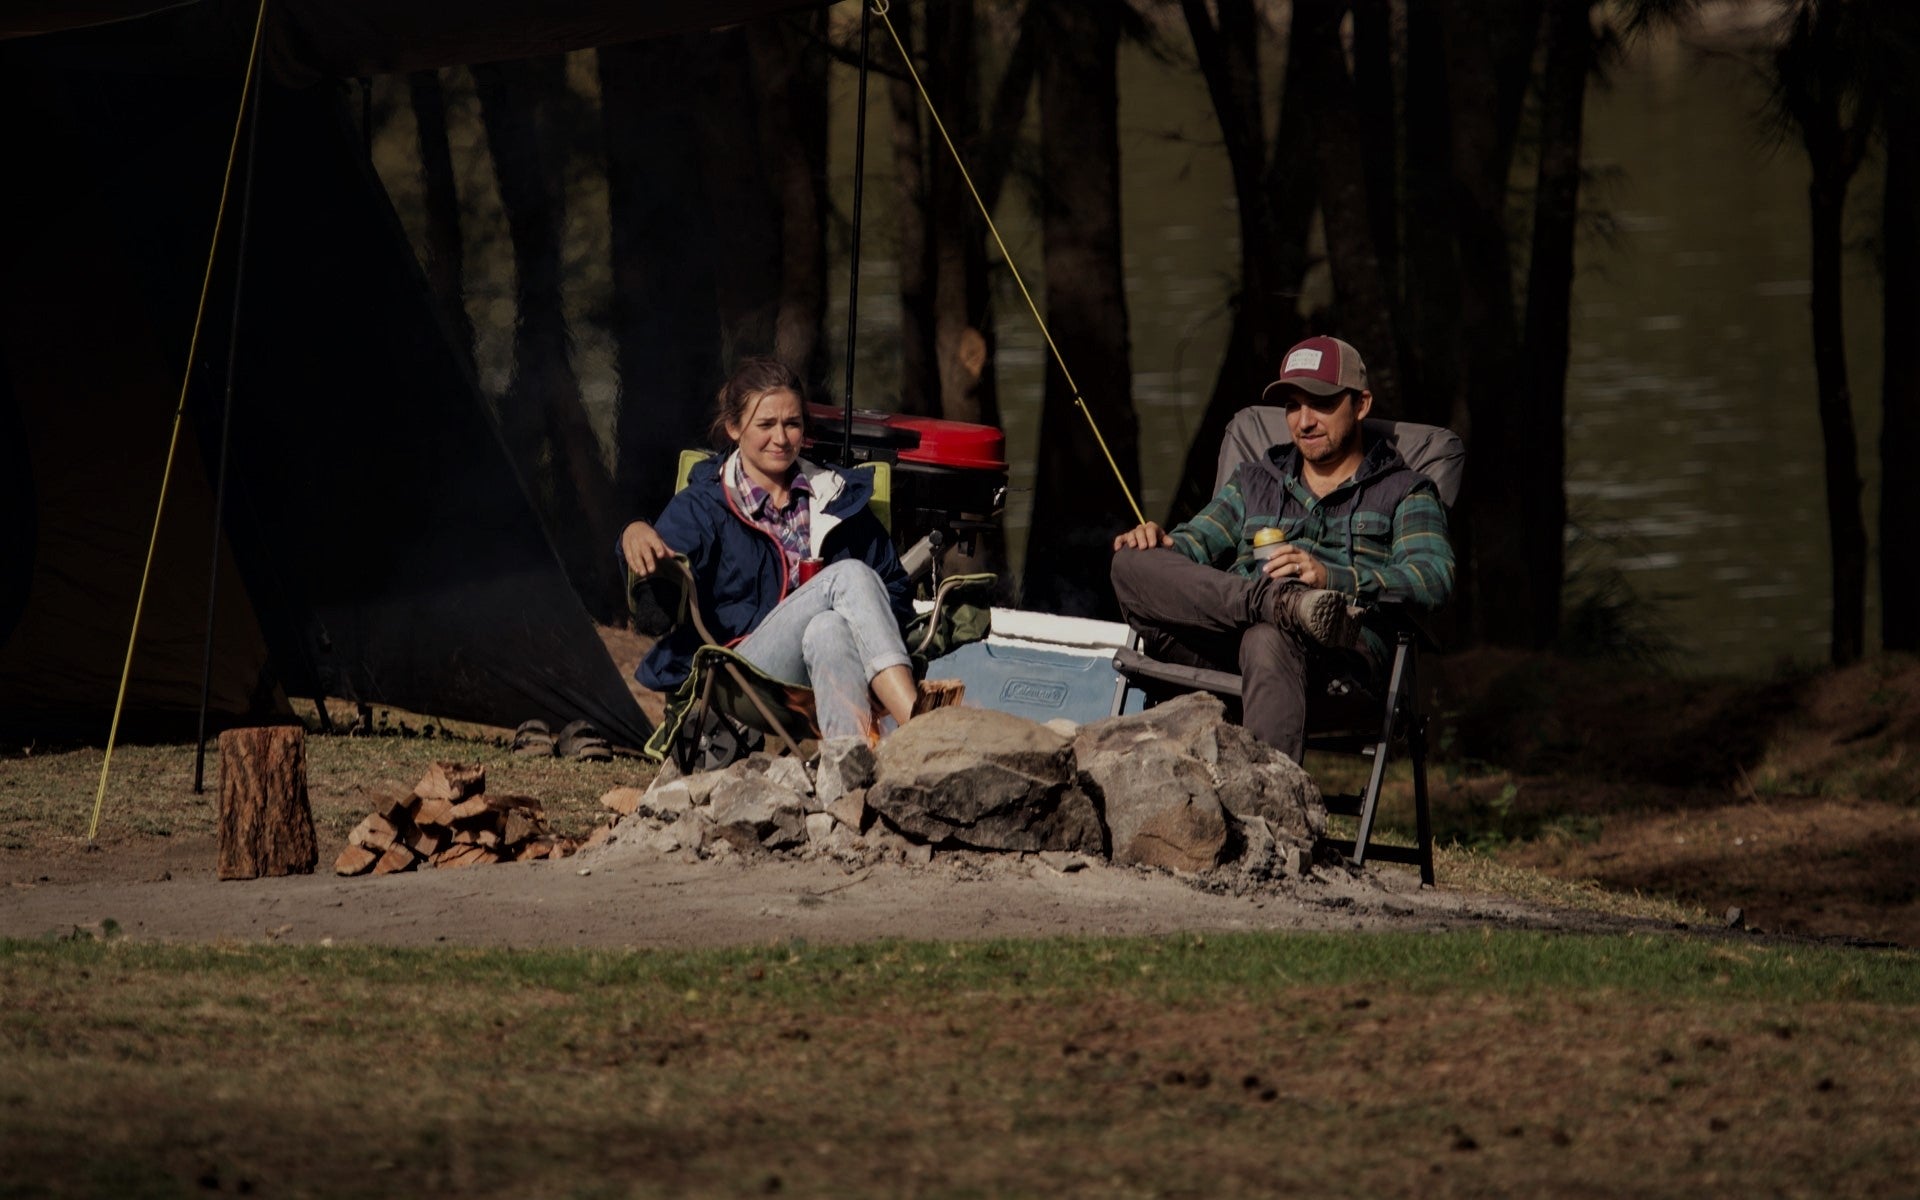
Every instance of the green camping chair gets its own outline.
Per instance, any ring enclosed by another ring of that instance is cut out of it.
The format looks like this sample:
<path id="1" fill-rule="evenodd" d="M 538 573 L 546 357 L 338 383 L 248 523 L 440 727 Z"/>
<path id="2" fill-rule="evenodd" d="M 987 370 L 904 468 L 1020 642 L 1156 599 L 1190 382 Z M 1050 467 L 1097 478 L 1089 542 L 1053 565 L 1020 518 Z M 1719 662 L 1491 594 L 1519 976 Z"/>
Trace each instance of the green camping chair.
<path id="1" fill-rule="evenodd" d="M 1375 607 L 1374 623 L 1393 638 L 1385 682 L 1343 678 L 1325 679 L 1323 691 L 1308 698 L 1306 751 L 1355 755 L 1371 760 L 1366 782 L 1359 792 L 1324 795 L 1329 813 L 1357 818 L 1357 831 L 1352 839 L 1327 839 L 1327 844 L 1361 866 L 1370 858 L 1418 866 L 1423 884 L 1434 884 L 1432 827 L 1426 778 L 1427 716 L 1421 709 L 1415 675 L 1420 650 L 1433 644 L 1411 612 L 1387 605 Z M 1236 673 L 1160 662 L 1134 647 L 1117 652 L 1114 666 L 1124 681 L 1114 706 L 1118 714 L 1134 690 L 1143 694 L 1148 706 L 1178 694 L 1207 690 L 1237 706 L 1242 682 Z M 1368 439 L 1389 441 L 1409 466 L 1433 480 L 1443 503 L 1450 509 L 1458 495 L 1465 458 L 1464 444 L 1454 432 L 1435 426 L 1371 419 L 1362 423 Z M 1218 457 L 1215 491 L 1222 487 L 1240 463 L 1264 454 L 1270 446 L 1291 441 L 1283 407 L 1255 406 L 1242 410 L 1231 422 Z M 1410 847 L 1373 842 L 1373 833 L 1389 758 L 1396 751 L 1405 753 L 1411 763 L 1414 798 L 1415 844 Z"/>
<path id="2" fill-rule="evenodd" d="M 629 606 L 643 632 L 659 635 L 690 621 L 702 644 L 695 652 L 689 675 L 668 698 L 664 714 L 642 751 L 657 762 L 672 757 L 683 772 L 718 768 L 738 759 L 769 738 L 802 760 L 800 741 L 820 736 L 812 690 L 773 678 L 713 637 L 699 609 L 695 580 L 685 557 L 678 557 L 646 580 L 626 571 Z M 928 660 L 957 646 L 987 636 L 990 597 L 995 575 L 950 575 L 935 588 L 931 610 L 917 615 L 902 633 L 919 678 Z M 870 461 L 849 469 L 871 473 L 874 490 L 869 508 L 887 525 L 891 512 L 891 465 Z M 675 493 L 686 486 L 693 466 L 711 455 L 710 451 L 684 450 L 680 456 Z"/>

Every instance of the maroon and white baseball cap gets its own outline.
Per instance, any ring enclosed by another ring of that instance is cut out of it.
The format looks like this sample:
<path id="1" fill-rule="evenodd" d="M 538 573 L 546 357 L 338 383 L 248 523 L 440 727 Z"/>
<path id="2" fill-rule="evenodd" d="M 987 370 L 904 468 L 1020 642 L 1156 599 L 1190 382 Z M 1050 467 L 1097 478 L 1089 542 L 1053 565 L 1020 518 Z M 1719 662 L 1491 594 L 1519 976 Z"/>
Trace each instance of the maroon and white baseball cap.
<path id="1" fill-rule="evenodd" d="M 1284 356 L 1277 379 L 1263 390 L 1262 400 L 1270 399 L 1279 390 L 1291 387 L 1319 396 L 1334 396 L 1346 391 L 1364 391 L 1368 388 L 1366 367 L 1357 350 L 1349 343 L 1333 337 L 1316 336 L 1296 344 Z"/>

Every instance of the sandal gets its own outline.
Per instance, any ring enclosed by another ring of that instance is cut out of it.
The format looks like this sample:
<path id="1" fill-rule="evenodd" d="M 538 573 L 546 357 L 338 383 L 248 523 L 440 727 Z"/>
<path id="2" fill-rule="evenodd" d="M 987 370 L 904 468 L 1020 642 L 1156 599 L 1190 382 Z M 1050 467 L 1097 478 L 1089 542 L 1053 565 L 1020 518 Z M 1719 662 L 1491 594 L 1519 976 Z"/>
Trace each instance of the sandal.
<path id="1" fill-rule="evenodd" d="M 554 750 L 562 757 L 571 758 L 587 761 L 610 761 L 613 756 L 609 743 L 590 722 L 583 719 L 574 721 L 561 729 Z"/>
<path id="2" fill-rule="evenodd" d="M 516 730 L 510 751 L 515 755 L 533 757 L 550 757 L 556 753 L 556 741 L 547 724 L 538 718 L 523 722 Z"/>

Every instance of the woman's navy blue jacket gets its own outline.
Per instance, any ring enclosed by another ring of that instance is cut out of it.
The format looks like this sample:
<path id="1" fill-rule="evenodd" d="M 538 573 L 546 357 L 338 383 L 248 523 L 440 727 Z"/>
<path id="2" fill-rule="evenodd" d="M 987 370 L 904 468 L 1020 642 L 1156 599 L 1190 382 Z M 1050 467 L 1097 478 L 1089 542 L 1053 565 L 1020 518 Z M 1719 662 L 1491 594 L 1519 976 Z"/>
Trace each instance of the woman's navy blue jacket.
<path id="1" fill-rule="evenodd" d="M 697 585 L 699 605 L 713 636 L 729 646 L 750 633 L 787 594 L 784 552 L 776 539 L 733 510 L 721 480 L 720 469 L 726 455 L 695 464 L 686 487 L 672 499 L 654 526 L 667 547 L 688 558 Z M 896 618 L 903 626 L 912 616 L 912 587 L 884 526 L 867 506 L 873 487 L 866 472 L 844 472 L 802 461 L 801 469 L 814 489 L 810 512 L 815 555 L 829 562 L 855 557 L 872 567 L 886 586 Z M 640 663 L 635 676 L 644 687 L 669 692 L 690 674 L 692 655 L 701 643 L 690 622 L 683 622 L 659 641 Z"/>

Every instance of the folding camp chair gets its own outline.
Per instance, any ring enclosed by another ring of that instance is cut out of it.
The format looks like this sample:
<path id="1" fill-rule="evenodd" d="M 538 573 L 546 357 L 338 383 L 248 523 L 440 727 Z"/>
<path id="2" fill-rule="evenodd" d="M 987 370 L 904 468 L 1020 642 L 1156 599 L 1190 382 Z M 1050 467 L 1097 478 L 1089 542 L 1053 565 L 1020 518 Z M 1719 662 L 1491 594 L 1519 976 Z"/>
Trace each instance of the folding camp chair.
<path id="1" fill-rule="evenodd" d="M 1372 759 L 1367 781 L 1361 792 L 1325 795 L 1328 812 L 1359 819 L 1353 839 L 1328 839 L 1328 844 L 1361 866 L 1370 858 L 1419 866 L 1422 883 L 1434 883 L 1431 819 L 1425 773 L 1427 717 L 1418 704 L 1417 671 L 1418 649 L 1432 643 L 1410 614 L 1392 606 L 1377 606 L 1369 623 L 1391 633 L 1393 648 L 1383 690 L 1370 681 L 1338 677 L 1327 681 L 1325 693 L 1309 697 L 1305 750 L 1358 755 Z M 1121 712 L 1137 690 L 1151 704 L 1184 692 L 1207 690 L 1237 704 L 1242 692 L 1238 674 L 1159 662 L 1142 652 L 1136 645 L 1117 652 L 1113 663 L 1123 682 L 1116 688 L 1114 712 Z M 1449 509 L 1458 493 L 1466 449 L 1457 435 L 1440 427 L 1368 419 L 1362 423 L 1367 441 L 1386 440 L 1410 466 L 1431 478 Z M 1265 454 L 1269 446 L 1291 442 L 1283 407 L 1257 406 L 1242 410 L 1229 425 L 1218 459 L 1215 491 L 1224 485 L 1239 464 Z M 1403 748 L 1412 765 L 1417 845 L 1411 847 L 1372 843 L 1374 827 L 1389 757 L 1396 747 Z"/>
<path id="2" fill-rule="evenodd" d="M 683 623 L 691 623 L 702 644 L 695 650 L 689 675 L 667 700 L 665 713 L 643 751 L 658 762 L 671 755 L 683 771 L 718 768 L 745 755 L 770 736 L 797 758 L 803 758 L 799 741 L 820 736 L 812 690 L 771 677 L 713 637 L 699 608 L 692 569 L 683 557 L 679 557 L 645 581 L 627 571 L 628 602 L 644 632 L 659 635 Z M 908 650 L 920 665 L 936 646 L 985 634 L 961 613 L 963 596 L 990 591 L 994 576 L 956 575 L 941 581 L 928 611 L 918 614 L 906 632 Z M 849 469 L 871 472 L 874 492 L 868 506 L 885 525 L 890 514 L 890 465 L 876 460 Z M 685 487 L 693 467 L 711 452 L 683 450 L 676 478 L 676 491 Z"/>

